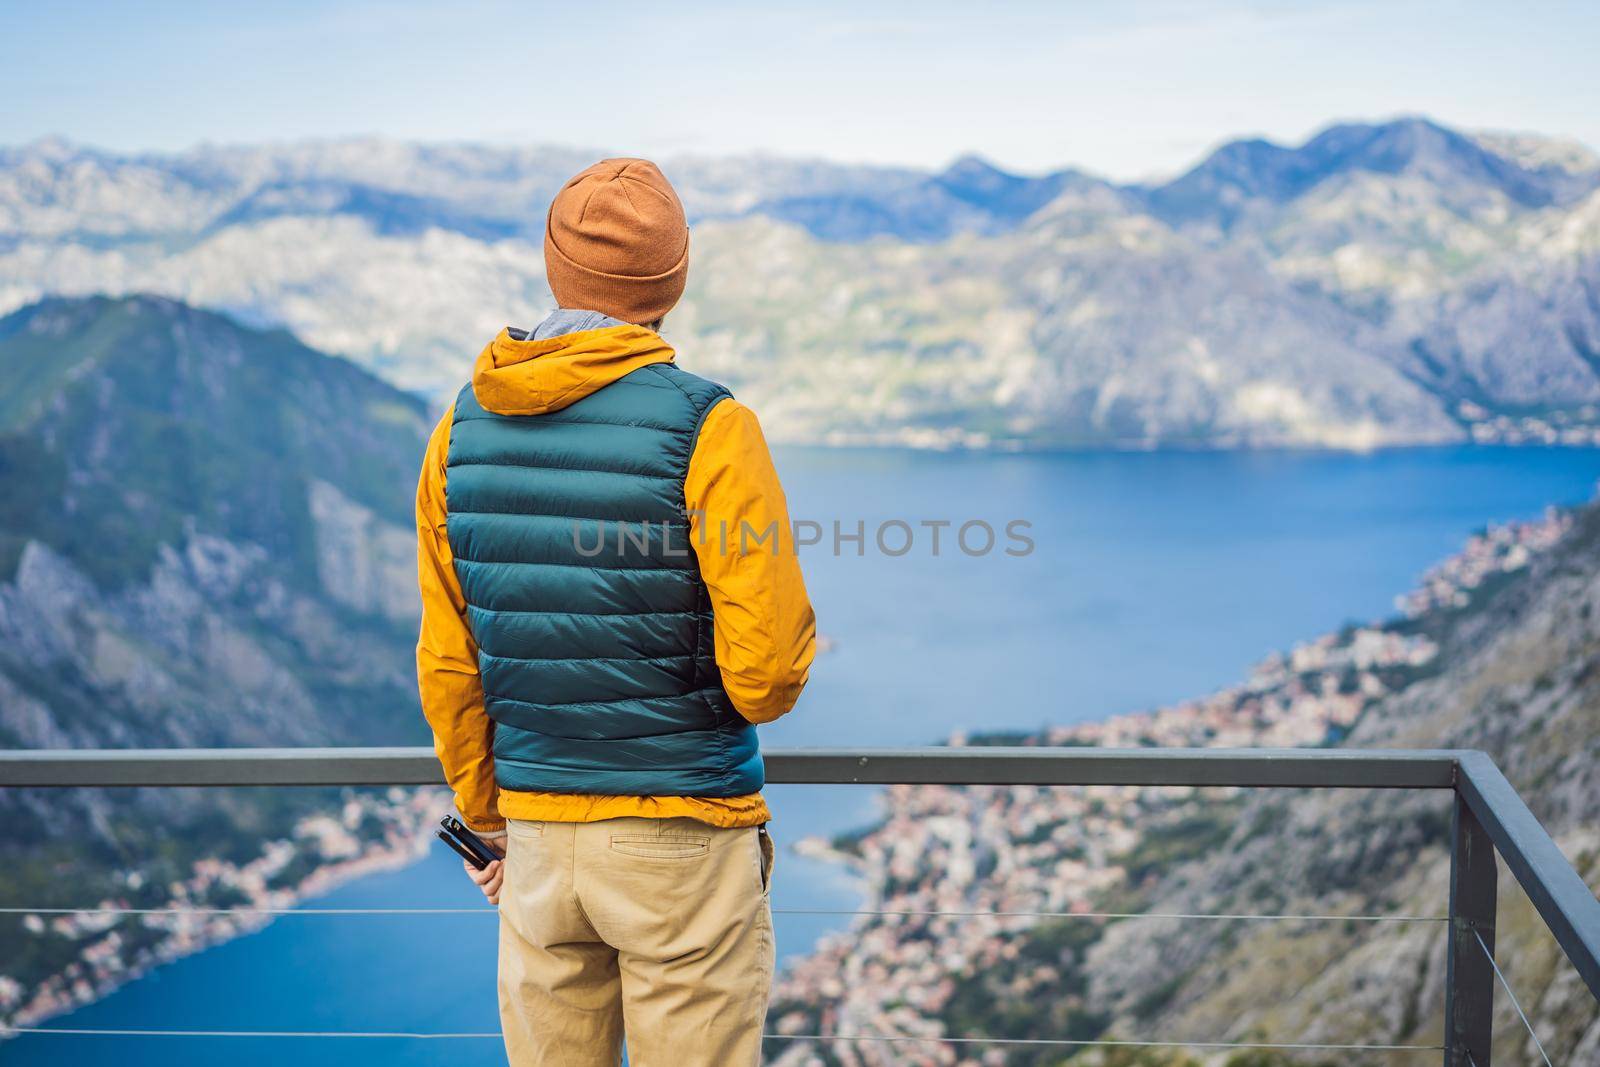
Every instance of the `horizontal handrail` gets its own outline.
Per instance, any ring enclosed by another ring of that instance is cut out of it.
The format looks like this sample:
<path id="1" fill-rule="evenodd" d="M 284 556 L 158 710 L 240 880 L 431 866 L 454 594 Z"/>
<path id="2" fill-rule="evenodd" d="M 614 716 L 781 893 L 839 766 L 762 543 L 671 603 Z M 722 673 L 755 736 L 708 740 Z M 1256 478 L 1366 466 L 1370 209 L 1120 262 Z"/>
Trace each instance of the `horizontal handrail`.
<path id="1" fill-rule="evenodd" d="M 971 747 L 847 750 L 824 748 L 783 749 L 766 752 L 767 778 L 773 784 L 887 784 L 1455 789 L 1471 809 L 1592 993 L 1600 1000 L 1600 902 L 1487 754 L 1472 750 L 1433 750 L 997 747 Z M 354 748 L 86 750 L 0 750 L 0 787 L 344 786 L 444 784 L 436 754 L 426 747 Z"/>
<path id="2" fill-rule="evenodd" d="M 764 754 L 769 784 L 872 784 L 1164 786 L 1453 789 L 1461 751 L 1429 750 L 1013 747 L 866 749 L 799 748 L 771 750 Z M 379 748 L 0 750 L 0 787 L 352 786 L 445 784 L 434 750 L 424 747 Z"/>
<path id="3" fill-rule="evenodd" d="M 269 748 L 46 750 L 11 750 L 0 752 L 0 786 L 22 787 L 348 786 L 445 785 L 442 768 L 432 748 L 408 747 L 326 748 Z"/>

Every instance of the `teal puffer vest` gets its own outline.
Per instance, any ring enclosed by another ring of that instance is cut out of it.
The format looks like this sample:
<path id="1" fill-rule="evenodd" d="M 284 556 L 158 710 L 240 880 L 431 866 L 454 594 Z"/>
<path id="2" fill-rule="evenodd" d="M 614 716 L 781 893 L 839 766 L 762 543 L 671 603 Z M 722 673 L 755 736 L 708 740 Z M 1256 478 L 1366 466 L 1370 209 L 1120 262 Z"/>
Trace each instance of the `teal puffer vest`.
<path id="1" fill-rule="evenodd" d="M 754 727 L 731 706 L 714 659 L 712 607 L 690 541 L 683 483 L 702 420 L 728 390 L 665 363 L 642 367 L 561 410 L 536 416 L 503 416 L 484 410 L 468 385 L 456 402 L 447 460 L 447 531 L 479 656 L 487 712 L 496 724 L 493 743 L 496 780 L 506 790 L 592 794 L 728 797 L 757 792 L 765 779 Z"/>

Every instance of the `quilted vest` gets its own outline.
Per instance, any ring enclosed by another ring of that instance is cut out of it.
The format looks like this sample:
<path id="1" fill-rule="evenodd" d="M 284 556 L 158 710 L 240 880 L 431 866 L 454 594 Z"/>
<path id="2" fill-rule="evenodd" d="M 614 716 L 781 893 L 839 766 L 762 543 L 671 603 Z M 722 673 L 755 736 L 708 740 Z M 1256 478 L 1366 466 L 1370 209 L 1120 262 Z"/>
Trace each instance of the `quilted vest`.
<path id="1" fill-rule="evenodd" d="M 508 790 L 592 794 L 728 797 L 757 792 L 765 780 L 755 730 L 730 704 L 714 659 L 712 606 L 692 546 L 683 484 L 702 420 L 727 390 L 666 363 L 642 367 L 563 409 L 536 416 L 504 416 L 484 410 L 468 385 L 457 398 L 447 458 L 447 533 L 479 655 L 486 710 L 495 724 L 493 751 L 497 784 Z"/>

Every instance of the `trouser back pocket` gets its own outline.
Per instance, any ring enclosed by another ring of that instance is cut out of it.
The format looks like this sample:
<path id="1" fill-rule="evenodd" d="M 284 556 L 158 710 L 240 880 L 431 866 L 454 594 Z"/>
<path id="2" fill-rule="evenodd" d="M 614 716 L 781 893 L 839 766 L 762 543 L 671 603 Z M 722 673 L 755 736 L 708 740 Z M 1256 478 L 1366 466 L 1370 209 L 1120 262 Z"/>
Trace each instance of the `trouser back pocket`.
<path id="1" fill-rule="evenodd" d="M 771 837 L 764 824 L 758 828 L 758 840 L 760 851 L 761 879 L 763 894 L 770 890 L 771 878 L 775 855 L 775 847 Z"/>

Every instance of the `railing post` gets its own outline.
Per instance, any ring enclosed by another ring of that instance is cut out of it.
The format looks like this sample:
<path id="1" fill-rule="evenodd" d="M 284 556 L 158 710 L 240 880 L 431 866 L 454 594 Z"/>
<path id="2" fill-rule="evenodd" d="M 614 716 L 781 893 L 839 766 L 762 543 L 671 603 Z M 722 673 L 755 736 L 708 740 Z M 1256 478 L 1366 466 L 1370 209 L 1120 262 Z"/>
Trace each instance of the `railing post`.
<path id="1" fill-rule="evenodd" d="M 1497 886 L 1497 865 L 1494 844 L 1459 792 L 1456 793 L 1452 823 L 1451 877 L 1449 903 L 1449 936 L 1445 998 L 1444 1067 L 1490 1067 L 1490 1046 L 1495 988 L 1495 979 L 1490 959 L 1482 949 L 1494 950 Z"/>

